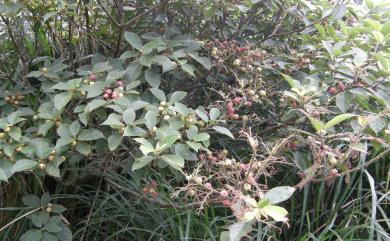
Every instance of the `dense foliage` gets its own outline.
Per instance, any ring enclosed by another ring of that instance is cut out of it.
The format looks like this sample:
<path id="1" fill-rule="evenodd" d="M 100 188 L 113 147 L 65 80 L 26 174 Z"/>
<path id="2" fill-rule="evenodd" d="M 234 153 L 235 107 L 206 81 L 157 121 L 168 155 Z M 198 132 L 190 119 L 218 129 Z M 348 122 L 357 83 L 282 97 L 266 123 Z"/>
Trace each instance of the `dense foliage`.
<path id="1" fill-rule="evenodd" d="M 389 240 L 390 128 L 390 5 L 389 1 L 259 0 L 178 1 L 170 0 L 81 0 L 25 1 L 0 1 L 1 33 L 0 98 L 0 237 L 4 240 L 41 241 L 101 240 Z"/>

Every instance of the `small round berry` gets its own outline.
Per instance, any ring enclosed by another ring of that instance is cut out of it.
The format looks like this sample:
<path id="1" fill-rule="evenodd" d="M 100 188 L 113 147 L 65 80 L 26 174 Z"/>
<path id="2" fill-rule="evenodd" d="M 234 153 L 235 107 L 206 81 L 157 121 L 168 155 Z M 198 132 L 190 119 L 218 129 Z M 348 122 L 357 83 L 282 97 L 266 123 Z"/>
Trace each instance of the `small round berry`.
<path id="1" fill-rule="evenodd" d="M 111 96 L 112 99 L 114 99 L 118 97 L 118 93 L 117 92 L 113 92 Z"/>
<path id="2" fill-rule="evenodd" d="M 38 166 L 40 170 L 43 170 L 41 171 L 45 170 L 46 165 L 44 163 L 40 163 Z"/>
<path id="3" fill-rule="evenodd" d="M 226 199 L 221 201 L 223 202 L 222 203 L 224 207 L 230 207 L 230 201 Z"/>
<path id="4" fill-rule="evenodd" d="M 337 89 L 335 87 L 331 87 L 328 89 L 328 93 L 331 95 L 333 95 L 337 93 Z"/>
<path id="5" fill-rule="evenodd" d="M 262 72 L 262 68 L 261 67 L 257 67 L 256 70 L 259 74 L 260 73 Z"/>
<path id="6" fill-rule="evenodd" d="M 337 165 L 338 161 L 336 159 L 336 157 L 335 159 L 332 155 L 328 160 L 328 162 L 330 166 L 334 166 Z"/>
<path id="7" fill-rule="evenodd" d="M 168 106 L 167 105 L 166 101 L 161 101 L 160 104 L 160 106 L 164 107 Z"/>
<path id="8" fill-rule="evenodd" d="M 110 98 L 110 95 L 106 93 L 103 95 L 104 100 L 105 99 L 106 100 Z"/>
<path id="9" fill-rule="evenodd" d="M 208 182 L 204 184 L 204 187 L 208 189 L 212 189 L 212 184 Z"/>
<path id="10" fill-rule="evenodd" d="M 333 168 L 329 170 L 328 174 L 329 176 L 333 176 L 333 177 L 338 175 L 338 170 L 334 168 Z"/>
<path id="11" fill-rule="evenodd" d="M 112 89 L 107 89 L 106 88 L 105 93 L 111 95 L 113 93 Z"/>
<path id="12" fill-rule="evenodd" d="M 233 63 L 234 68 L 235 67 L 239 67 L 241 64 L 241 60 L 239 59 L 235 59 Z"/>
<path id="13" fill-rule="evenodd" d="M 11 129 L 8 125 L 4 130 L 4 132 L 10 132 L 11 130 Z"/>
<path id="14" fill-rule="evenodd" d="M 249 120 L 249 117 L 247 115 L 243 115 L 241 118 L 243 122 L 244 121 L 245 122 Z"/>
<path id="15" fill-rule="evenodd" d="M 84 84 L 89 84 L 90 81 L 87 79 L 85 79 L 81 82 Z"/>
<path id="16" fill-rule="evenodd" d="M 245 183 L 243 186 L 245 191 L 247 191 L 251 190 L 252 186 L 248 183 Z"/>
<path id="17" fill-rule="evenodd" d="M 187 192 L 187 193 L 189 197 L 194 197 L 196 194 L 195 190 L 191 189 Z"/>
<path id="18" fill-rule="evenodd" d="M 202 184 L 203 180 L 202 181 L 202 177 L 197 176 L 195 179 L 195 182 L 198 184 Z"/>
<path id="19" fill-rule="evenodd" d="M 6 137 L 6 133 L 2 132 L 0 132 L 0 139 L 2 139 Z"/>
<path id="20" fill-rule="evenodd" d="M 256 181 L 254 177 L 248 177 L 247 182 L 248 183 L 251 185 L 255 185 L 256 183 Z"/>
<path id="21" fill-rule="evenodd" d="M 345 90 L 345 86 L 343 82 L 338 82 L 337 87 L 338 90 L 342 92 L 343 91 Z"/>
<path id="22" fill-rule="evenodd" d="M 48 73 L 48 68 L 42 68 L 42 72 L 44 73 Z"/>
<path id="23" fill-rule="evenodd" d="M 221 190 L 220 192 L 220 196 L 223 197 L 228 197 L 229 194 L 227 190 Z"/>
<path id="24" fill-rule="evenodd" d="M 267 95 L 266 91 L 262 90 L 260 90 L 259 94 L 261 94 L 259 95 L 263 97 L 267 96 Z"/>
<path id="25" fill-rule="evenodd" d="M 48 158 L 49 161 L 54 161 L 55 160 L 55 156 L 54 155 L 50 155 Z"/>
<path id="26" fill-rule="evenodd" d="M 97 78 L 95 74 L 91 74 L 90 73 L 89 78 L 91 81 L 96 81 Z"/>
<path id="27" fill-rule="evenodd" d="M 167 121 L 168 120 L 170 119 L 170 116 L 168 115 L 164 115 L 163 119 Z"/>
<path id="28" fill-rule="evenodd" d="M 116 82 L 116 87 L 123 87 L 124 85 L 123 81 L 119 80 L 117 81 Z"/>

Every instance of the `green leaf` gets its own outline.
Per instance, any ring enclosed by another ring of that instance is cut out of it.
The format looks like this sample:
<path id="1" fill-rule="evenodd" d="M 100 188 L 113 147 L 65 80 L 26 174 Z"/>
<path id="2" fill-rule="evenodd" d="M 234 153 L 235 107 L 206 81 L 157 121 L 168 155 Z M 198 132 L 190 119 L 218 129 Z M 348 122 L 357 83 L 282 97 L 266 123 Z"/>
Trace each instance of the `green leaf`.
<path id="1" fill-rule="evenodd" d="M 356 50 L 354 56 L 354 64 L 359 67 L 360 66 L 362 66 L 366 61 L 368 57 L 367 53 L 360 49 L 356 48 Z"/>
<path id="2" fill-rule="evenodd" d="M 229 227 L 229 237 L 228 241 L 240 241 L 242 237 L 249 233 L 252 229 L 252 222 L 245 222 L 243 223 L 237 223 L 230 226 Z"/>
<path id="3" fill-rule="evenodd" d="M 274 220 L 277 222 L 285 222 L 288 220 L 286 216 L 288 214 L 287 210 L 281 207 L 270 205 L 263 207 L 262 209 L 263 213 L 264 213 L 268 216 L 269 216 Z"/>
<path id="4" fill-rule="evenodd" d="M 160 75 L 154 71 L 150 69 L 149 69 L 145 71 L 145 79 L 149 85 L 153 88 L 158 88 L 161 82 L 160 79 Z"/>
<path id="5" fill-rule="evenodd" d="M 120 57 L 120 59 L 126 59 L 135 57 L 139 55 L 140 54 L 134 51 L 125 51 Z"/>
<path id="6" fill-rule="evenodd" d="M 40 198 L 38 196 L 34 195 L 30 195 L 32 194 L 28 195 L 27 195 L 22 198 L 22 200 L 24 204 L 25 205 L 32 208 L 36 208 L 41 207 L 41 205 Z"/>
<path id="7" fill-rule="evenodd" d="M 124 122 L 128 125 L 133 123 L 135 121 L 136 115 L 135 111 L 133 109 L 130 108 L 126 109 L 123 113 L 123 118 Z"/>
<path id="8" fill-rule="evenodd" d="M 23 171 L 34 168 L 35 167 L 38 165 L 38 162 L 28 159 L 21 159 L 16 162 L 12 169 L 12 173 L 20 172 Z"/>
<path id="9" fill-rule="evenodd" d="M 112 69 L 112 68 L 108 62 L 99 62 L 101 63 L 97 63 L 93 66 L 92 71 L 94 73 L 99 73 L 108 71 Z"/>
<path id="10" fill-rule="evenodd" d="M 181 69 L 191 76 L 194 77 L 196 77 L 194 71 L 195 73 L 195 67 L 193 65 L 187 64 L 181 64 L 180 67 L 181 65 Z"/>
<path id="11" fill-rule="evenodd" d="M 72 233 L 70 229 L 66 227 L 62 227 L 64 228 L 59 232 L 56 233 L 56 235 L 60 241 L 72 241 L 73 239 Z"/>
<path id="12" fill-rule="evenodd" d="M 170 99 L 170 103 L 173 104 L 180 101 L 185 98 L 185 97 L 187 94 L 186 92 L 182 91 L 176 91 L 171 95 Z"/>
<path id="13" fill-rule="evenodd" d="M 24 233 L 20 239 L 20 241 L 41 241 L 42 235 L 42 231 L 38 229 L 32 229 Z"/>
<path id="14" fill-rule="evenodd" d="M 73 141 L 73 138 L 67 137 L 63 137 L 65 138 L 61 138 L 57 140 L 56 144 L 56 148 L 57 148 L 68 145 L 69 144 Z"/>
<path id="15" fill-rule="evenodd" d="M 78 151 L 81 154 L 85 156 L 89 155 L 91 152 L 91 146 L 88 144 L 84 142 L 78 142 L 75 148 L 77 152 Z"/>
<path id="16" fill-rule="evenodd" d="M 135 127 L 129 126 L 125 128 L 123 136 L 136 137 L 144 136 L 146 133 L 147 132 L 143 129 L 139 127 Z"/>
<path id="17" fill-rule="evenodd" d="M 108 139 L 108 143 L 109 149 L 110 151 L 114 151 L 119 146 L 122 141 L 123 136 L 118 133 L 113 133 Z"/>
<path id="18" fill-rule="evenodd" d="M 54 100 L 53 100 L 55 108 L 59 110 L 60 110 L 64 108 L 71 100 L 73 96 L 73 93 L 71 92 L 64 92 L 59 94 L 58 94 L 54 96 Z"/>
<path id="19" fill-rule="evenodd" d="M 199 150 L 202 146 L 202 144 L 196 142 L 192 142 L 188 141 L 185 143 L 191 148 L 197 152 L 199 151 Z"/>
<path id="20" fill-rule="evenodd" d="M 165 162 L 170 166 L 175 169 L 180 170 L 183 166 L 184 168 L 184 158 L 178 155 L 163 155 L 162 154 L 161 159 Z"/>
<path id="21" fill-rule="evenodd" d="M 54 163 L 50 162 L 51 163 L 46 164 L 45 169 L 46 172 L 50 175 L 55 177 L 60 178 L 60 170 Z"/>
<path id="22" fill-rule="evenodd" d="M 226 135 L 233 139 L 234 139 L 234 137 L 230 130 L 227 129 L 227 128 L 219 126 L 214 126 L 213 129 L 218 132 L 222 134 Z"/>
<path id="23" fill-rule="evenodd" d="M 20 141 L 21 136 L 22 138 L 21 128 L 17 127 L 12 127 L 10 132 L 8 134 L 11 138 L 17 141 Z"/>
<path id="24" fill-rule="evenodd" d="M 153 159 L 153 157 L 149 156 L 143 156 L 143 157 L 135 159 L 135 160 L 132 166 L 132 171 L 134 171 L 142 168 L 149 164 Z"/>
<path id="25" fill-rule="evenodd" d="M 196 134 L 192 139 L 195 141 L 198 142 L 209 140 L 210 136 L 208 133 L 200 133 Z"/>
<path id="26" fill-rule="evenodd" d="M 211 63 L 210 59 L 206 57 L 201 57 L 197 55 L 199 54 L 193 53 L 188 53 L 188 55 L 202 65 L 205 69 L 210 70 L 211 68 Z"/>
<path id="27" fill-rule="evenodd" d="M 343 4 L 338 4 L 333 8 L 332 13 L 332 15 L 335 20 L 339 20 L 340 19 L 345 15 L 346 9 L 345 5 Z"/>
<path id="28" fill-rule="evenodd" d="M 156 127 L 157 121 L 157 113 L 153 111 L 148 111 L 145 116 L 145 123 L 148 129 L 152 129 L 152 128 Z"/>
<path id="29" fill-rule="evenodd" d="M 43 18 L 43 22 L 45 22 L 49 19 L 54 16 L 58 13 L 57 11 L 53 11 L 53 12 L 46 13 Z"/>
<path id="30" fill-rule="evenodd" d="M 162 151 L 168 148 L 177 141 L 180 137 L 179 135 L 170 135 L 165 137 L 159 142 L 158 143 L 156 149 L 161 152 Z"/>
<path id="31" fill-rule="evenodd" d="M 221 114 L 219 109 L 213 108 L 211 108 L 210 113 L 210 120 L 217 120 L 217 119 L 220 115 Z"/>
<path id="32" fill-rule="evenodd" d="M 368 116 L 368 123 L 371 129 L 377 134 L 385 128 L 386 124 L 386 122 L 384 118 L 378 115 L 372 115 Z"/>
<path id="33" fill-rule="evenodd" d="M 150 90 L 155 97 L 161 101 L 166 101 L 166 97 L 165 93 L 161 90 L 156 88 L 151 88 Z"/>
<path id="34" fill-rule="evenodd" d="M 324 129 L 328 129 L 341 122 L 343 122 L 343 121 L 356 116 L 357 115 L 351 114 L 341 114 L 335 117 L 325 124 Z"/>
<path id="35" fill-rule="evenodd" d="M 177 66 L 177 64 L 171 60 L 166 56 L 162 55 L 158 55 L 153 58 L 153 62 L 158 64 L 162 66 L 163 72 L 164 73 L 171 70 L 175 69 Z"/>
<path id="36" fill-rule="evenodd" d="M 292 88 L 299 88 L 301 86 L 299 82 L 300 81 L 298 81 L 294 79 L 290 76 L 289 75 L 281 74 L 283 77 L 288 83 L 291 87 Z"/>
<path id="37" fill-rule="evenodd" d="M 83 129 L 80 133 L 79 137 L 78 135 L 78 140 L 85 141 L 89 141 L 98 139 L 103 138 L 105 138 L 102 132 L 96 129 Z"/>
<path id="38" fill-rule="evenodd" d="M 324 123 L 321 121 L 315 118 L 313 118 L 309 116 L 310 117 L 308 117 L 311 123 L 317 132 L 318 132 L 324 129 Z"/>
<path id="39" fill-rule="evenodd" d="M 124 125 L 121 121 L 113 116 L 109 116 L 104 122 L 99 125 L 103 125 L 114 126 L 123 127 Z"/>
<path id="40" fill-rule="evenodd" d="M 43 232 L 43 233 L 41 241 L 58 241 L 58 239 L 56 235 L 48 232 Z"/>
<path id="41" fill-rule="evenodd" d="M 352 102 L 352 95 L 346 91 L 344 91 L 340 93 L 336 96 L 336 105 L 341 111 L 345 113 L 349 108 Z"/>
<path id="42" fill-rule="evenodd" d="M 58 214 L 59 214 L 67 210 L 64 206 L 58 204 L 54 204 L 52 207 L 52 212 Z"/>
<path id="43" fill-rule="evenodd" d="M 291 197 L 295 190 L 295 188 L 288 186 L 278 186 L 280 187 L 276 187 L 268 191 L 265 195 L 263 199 L 270 201 L 271 204 L 276 204 L 287 200 Z"/>
<path id="44" fill-rule="evenodd" d="M 79 133 L 81 126 L 78 120 L 77 120 L 73 122 L 72 123 L 69 127 L 70 134 L 74 137 L 77 136 L 78 132 Z"/>
<path id="45" fill-rule="evenodd" d="M 49 222 L 45 225 L 45 229 L 49 232 L 54 233 L 56 233 L 62 230 L 62 228 L 54 222 Z"/>
<path id="46" fill-rule="evenodd" d="M 138 50 L 141 50 L 142 46 L 142 41 L 140 37 L 136 34 L 132 32 L 125 32 L 124 36 L 127 42 L 134 48 Z"/>

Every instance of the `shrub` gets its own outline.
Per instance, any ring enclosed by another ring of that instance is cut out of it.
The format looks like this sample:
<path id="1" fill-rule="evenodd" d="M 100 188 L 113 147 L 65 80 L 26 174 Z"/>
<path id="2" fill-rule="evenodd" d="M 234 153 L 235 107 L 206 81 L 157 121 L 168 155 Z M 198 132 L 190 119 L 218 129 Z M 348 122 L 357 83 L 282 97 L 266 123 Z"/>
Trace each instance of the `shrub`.
<path id="1" fill-rule="evenodd" d="M 388 3 L 339 1 L 189 1 L 61 1 L 5 1 L 1 3 L 1 17 L 6 33 L 2 37 L 2 79 L 0 133 L 0 177 L 5 203 L 2 212 L 13 206 L 26 206 L 21 213 L 2 219 L 5 240 L 16 238 L 23 240 L 127 240 L 129 235 L 138 240 L 155 239 L 159 229 L 161 239 L 190 239 L 191 219 L 199 229 L 192 231 L 192 238 L 231 240 L 254 239 L 349 239 L 386 240 L 389 236 L 385 202 L 388 198 L 389 106 L 389 46 L 390 32 Z M 182 227 L 181 215 L 187 215 L 186 231 Z M 24 220 L 32 220 L 19 229 L 14 225 Z M 176 226 L 176 217 L 179 221 L 179 231 L 167 231 Z M 372 206 L 362 205 L 369 198 Z"/>

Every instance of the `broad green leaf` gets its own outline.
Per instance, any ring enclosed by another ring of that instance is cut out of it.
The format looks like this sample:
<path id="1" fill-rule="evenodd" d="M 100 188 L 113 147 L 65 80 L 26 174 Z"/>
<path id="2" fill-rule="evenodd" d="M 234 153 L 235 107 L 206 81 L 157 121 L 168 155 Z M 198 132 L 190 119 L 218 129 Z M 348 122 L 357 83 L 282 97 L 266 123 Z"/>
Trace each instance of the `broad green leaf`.
<path id="1" fill-rule="evenodd" d="M 161 90 L 156 88 L 151 88 L 150 90 L 155 97 L 161 101 L 166 101 L 166 97 L 165 93 Z"/>
<path id="2" fill-rule="evenodd" d="M 109 116 L 104 122 L 99 125 L 103 125 L 114 126 L 123 127 L 124 125 L 120 120 L 115 118 L 116 117 Z"/>
<path id="3" fill-rule="evenodd" d="M 73 138 L 69 137 L 65 137 L 58 139 L 56 143 L 56 148 L 57 148 L 68 145 L 69 144 L 73 141 Z"/>
<path id="4" fill-rule="evenodd" d="M 143 129 L 139 127 L 135 127 L 129 126 L 125 128 L 123 136 L 136 137 L 144 136 L 146 133 L 147 132 Z"/>
<path id="5" fill-rule="evenodd" d="M 200 110 L 196 110 L 196 114 L 205 122 L 208 123 L 209 121 L 209 119 L 207 115 L 204 111 Z"/>
<path id="6" fill-rule="evenodd" d="M 30 230 L 23 234 L 21 238 L 20 237 L 20 241 L 41 241 L 42 235 L 42 231 L 38 229 L 30 229 Z"/>
<path id="7" fill-rule="evenodd" d="M 210 120 L 217 120 L 217 119 L 220 115 L 220 110 L 215 108 L 211 108 L 210 113 Z"/>
<path id="8" fill-rule="evenodd" d="M 312 117 L 308 117 L 311 123 L 316 130 L 318 132 L 324 129 L 324 123 L 321 121 L 317 119 Z"/>
<path id="9" fill-rule="evenodd" d="M 243 223 L 238 223 L 234 224 L 229 227 L 229 240 L 227 241 L 240 241 L 243 236 L 249 233 L 252 229 L 252 222 L 245 222 Z"/>
<path id="10" fill-rule="evenodd" d="M 69 127 L 70 134 L 74 137 L 77 136 L 78 132 L 79 133 L 81 126 L 78 120 L 77 120 L 73 122 L 72 123 Z"/>
<path id="11" fill-rule="evenodd" d="M 22 199 L 22 200 L 24 204 L 25 205 L 32 208 L 36 208 L 41 207 L 41 205 L 40 198 L 38 196 L 29 194 L 29 195 L 24 196 Z"/>
<path id="12" fill-rule="evenodd" d="M 201 57 L 197 55 L 199 54 L 193 53 L 188 53 L 188 55 L 202 65 L 205 69 L 210 70 L 211 68 L 211 63 L 210 59 L 206 57 Z"/>
<path id="13" fill-rule="evenodd" d="M 339 124 L 339 123 L 344 121 L 348 119 L 357 116 L 353 114 L 341 114 L 335 117 L 325 124 L 324 129 L 328 129 L 334 126 L 335 125 Z"/>
<path id="14" fill-rule="evenodd" d="M 290 198 L 294 192 L 295 190 L 295 188 L 288 186 L 278 186 L 280 187 L 276 187 L 268 191 L 265 195 L 263 199 L 269 200 L 271 204 L 276 204 L 284 201 Z"/>
<path id="15" fill-rule="evenodd" d="M 11 138 L 17 141 L 20 141 L 21 136 L 22 138 L 22 133 L 21 128 L 17 127 L 12 127 L 10 132 L 8 134 Z"/>
<path id="16" fill-rule="evenodd" d="M 163 155 L 162 154 L 161 159 L 165 162 L 170 166 L 175 169 L 180 170 L 183 166 L 184 168 L 184 158 L 178 155 Z"/>
<path id="17" fill-rule="evenodd" d="M 49 175 L 59 178 L 60 178 L 60 169 L 55 165 L 51 162 L 47 164 L 46 163 L 45 170 Z"/>
<path id="18" fill-rule="evenodd" d="M 156 148 L 158 151 L 162 151 L 168 148 L 177 141 L 180 137 L 179 135 L 170 135 L 165 137 L 159 142 L 158 143 Z"/>
<path id="19" fill-rule="evenodd" d="M 195 67 L 193 65 L 187 64 L 181 64 L 180 67 L 181 65 L 181 69 L 191 76 L 194 77 L 195 77 Z"/>
<path id="20" fill-rule="evenodd" d="M 52 233 L 56 233 L 62 230 L 62 228 L 54 222 L 49 222 L 45 225 L 45 229 L 50 232 Z"/>
<path id="21" fill-rule="evenodd" d="M 65 92 L 58 94 L 54 96 L 54 101 L 53 99 L 54 105 L 58 110 L 60 110 L 66 106 L 71 100 L 73 96 L 73 93 L 71 92 Z"/>
<path id="22" fill-rule="evenodd" d="M 145 116 L 145 123 L 148 129 L 152 129 L 152 128 L 156 127 L 157 121 L 157 113 L 153 111 L 148 111 Z"/>
<path id="23" fill-rule="evenodd" d="M 151 69 L 149 69 L 145 71 L 145 79 L 149 85 L 153 88 L 157 88 L 159 87 L 161 82 L 160 79 L 160 75 L 156 72 Z"/>
<path id="24" fill-rule="evenodd" d="M 230 130 L 224 127 L 218 126 L 214 126 L 213 129 L 218 132 L 222 134 L 226 135 L 233 139 L 234 139 L 234 137 Z"/>
<path id="25" fill-rule="evenodd" d="M 187 94 L 186 92 L 182 91 L 176 91 L 171 95 L 169 103 L 170 102 L 172 104 L 173 104 L 180 101 L 185 98 L 185 97 Z"/>
<path id="26" fill-rule="evenodd" d="M 192 139 L 197 142 L 199 142 L 206 141 L 210 139 L 210 135 L 207 133 L 199 133 L 195 135 Z"/>
<path id="27" fill-rule="evenodd" d="M 385 128 L 386 124 L 386 122 L 384 118 L 378 115 L 372 115 L 368 116 L 368 123 L 371 129 L 377 134 Z"/>
<path id="28" fill-rule="evenodd" d="M 108 71 L 112 69 L 112 68 L 108 62 L 102 62 L 94 64 L 93 69 L 92 67 L 92 72 L 95 73 L 99 73 Z"/>
<path id="29" fill-rule="evenodd" d="M 335 4 L 337 5 L 333 8 L 332 13 L 332 15 L 335 20 L 339 20 L 340 19 L 345 15 L 346 9 L 345 5 L 343 4 Z"/>
<path id="30" fill-rule="evenodd" d="M 162 66 L 163 72 L 164 73 L 171 70 L 175 69 L 177 66 L 177 64 L 171 60 L 166 56 L 162 55 L 158 55 L 153 58 L 153 62 L 158 64 Z"/>
<path id="31" fill-rule="evenodd" d="M 199 150 L 202 146 L 202 144 L 196 142 L 192 142 L 188 141 L 185 143 L 191 148 L 197 152 L 199 151 Z"/>
<path id="32" fill-rule="evenodd" d="M 21 159 L 16 162 L 12 169 L 12 173 L 20 172 L 23 171 L 34 168 L 35 167 L 38 165 L 38 162 L 28 159 Z"/>
<path id="33" fill-rule="evenodd" d="M 84 142 L 78 142 L 75 148 L 76 150 L 76 151 L 85 156 L 89 155 L 91 152 L 91 146 L 88 144 Z"/>
<path id="34" fill-rule="evenodd" d="M 41 241 L 58 241 L 58 239 L 56 235 L 48 232 L 43 232 L 43 233 Z"/>
<path id="35" fill-rule="evenodd" d="M 291 88 L 297 88 L 301 86 L 299 82 L 300 81 L 298 81 L 294 79 L 290 76 L 289 75 L 281 74 L 286 81 L 287 81 Z"/>
<path id="36" fill-rule="evenodd" d="M 110 151 L 114 151 L 119 146 L 122 141 L 123 136 L 121 134 L 117 133 L 114 132 L 108 139 L 108 143 L 109 149 Z"/>
<path id="37" fill-rule="evenodd" d="M 130 108 L 126 109 L 123 113 L 123 118 L 124 122 L 128 125 L 133 123 L 135 121 L 136 115 L 135 111 L 133 109 Z"/>
<path id="38" fill-rule="evenodd" d="M 286 216 L 288 214 L 287 210 L 283 208 L 278 206 L 268 205 L 261 209 L 262 213 L 263 213 L 270 217 L 277 222 L 285 222 L 288 220 Z"/>
<path id="39" fill-rule="evenodd" d="M 124 36 L 127 42 L 134 48 L 138 50 L 141 50 L 142 46 L 142 41 L 140 37 L 136 34 L 132 32 L 125 32 Z"/>
<path id="40" fill-rule="evenodd" d="M 135 160 L 132 166 L 132 171 L 134 171 L 142 168 L 149 164 L 153 159 L 153 157 L 149 156 L 143 156 L 143 157 L 135 159 Z"/>
<path id="41" fill-rule="evenodd" d="M 336 96 L 336 104 L 339 109 L 343 112 L 346 113 L 349 108 L 352 102 L 352 95 L 346 91 L 344 91 L 340 93 Z"/>
<path id="42" fill-rule="evenodd" d="M 78 135 L 78 140 L 85 141 L 89 141 L 98 139 L 103 138 L 105 138 L 102 132 L 96 129 L 85 129 L 81 130 L 79 137 Z"/>

